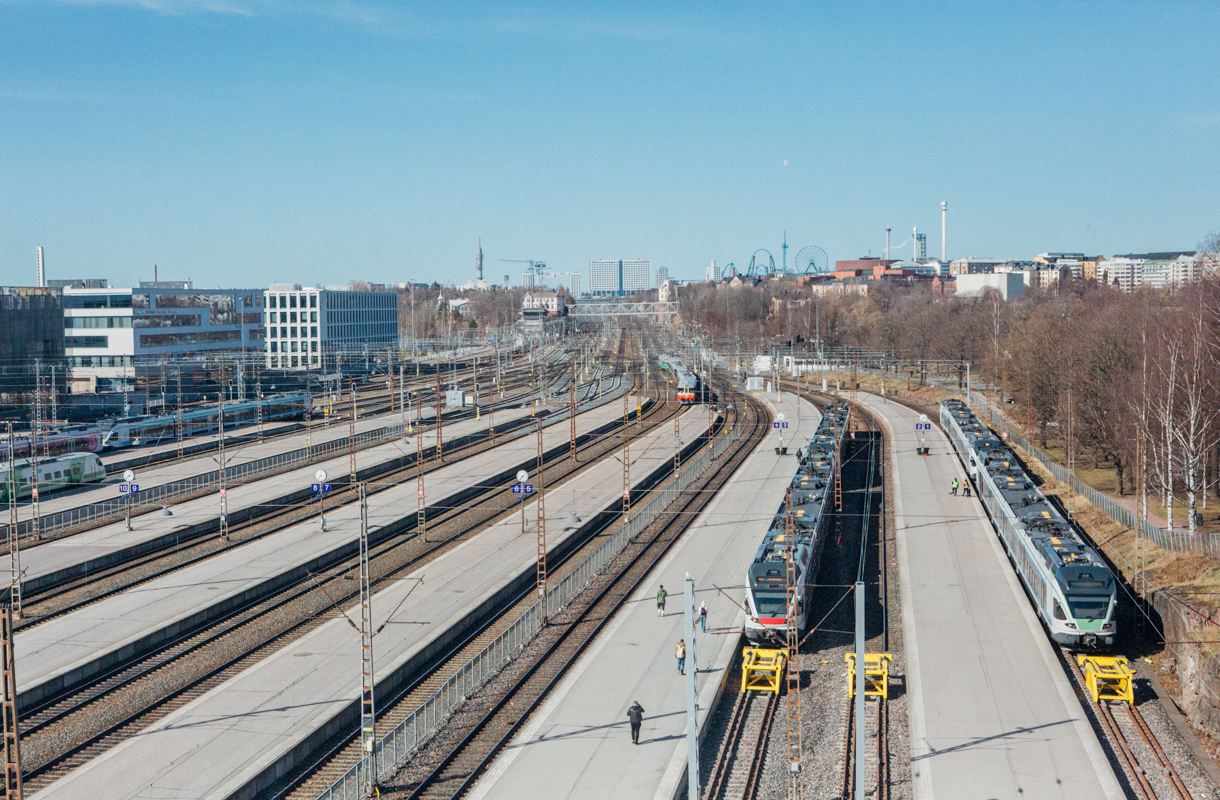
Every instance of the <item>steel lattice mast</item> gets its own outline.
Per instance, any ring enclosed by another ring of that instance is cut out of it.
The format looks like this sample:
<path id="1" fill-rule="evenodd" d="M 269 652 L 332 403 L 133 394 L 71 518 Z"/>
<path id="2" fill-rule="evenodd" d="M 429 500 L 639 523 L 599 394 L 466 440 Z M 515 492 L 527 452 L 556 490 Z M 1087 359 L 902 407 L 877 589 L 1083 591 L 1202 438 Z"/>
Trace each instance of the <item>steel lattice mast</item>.
<path id="1" fill-rule="evenodd" d="M 785 532 L 786 590 L 786 605 L 787 611 L 785 623 L 787 656 L 787 735 L 788 757 L 788 784 L 787 797 L 791 800 L 801 800 L 803 793 L 801 774 L 802 748 L 800 692 L 799 640 L 797 623 L 798 615 L 796 604 L 797 576 L 796 571 L 792 491 L 789 487 L 786 499 Z"/>

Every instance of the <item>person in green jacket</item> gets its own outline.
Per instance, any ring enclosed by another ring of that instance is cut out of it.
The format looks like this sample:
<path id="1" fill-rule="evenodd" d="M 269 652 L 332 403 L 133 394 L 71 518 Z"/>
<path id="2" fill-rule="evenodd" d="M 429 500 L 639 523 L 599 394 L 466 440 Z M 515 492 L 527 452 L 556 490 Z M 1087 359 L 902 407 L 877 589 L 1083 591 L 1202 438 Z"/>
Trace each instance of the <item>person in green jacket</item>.
<path id="1" fill-rule="evenodd" d="M 663 585 L 661 585 L 656 596 L 658 617 L 663 617 L 665 612 L 665 607 L 666 599 L 668 594 Z"/>
<path id="2" fill-rule="evenodd" d="M 959 483 L 956 477 L 952 479 L 951 488 L 951 495 L 956 495 L 959 487 Z"/>

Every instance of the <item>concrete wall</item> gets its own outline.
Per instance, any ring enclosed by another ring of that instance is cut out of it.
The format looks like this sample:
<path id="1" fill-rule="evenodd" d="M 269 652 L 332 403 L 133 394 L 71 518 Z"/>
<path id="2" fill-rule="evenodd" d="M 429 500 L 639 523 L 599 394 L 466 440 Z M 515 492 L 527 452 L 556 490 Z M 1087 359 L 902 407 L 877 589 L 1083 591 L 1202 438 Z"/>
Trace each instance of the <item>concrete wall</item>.
<path id="1" fill-rule="evenodd" d="M 956 293 L 960 296 L 980 296 L 987 287 L 997 289 L 1002 294 L 1005 300 L 1018 296 L 1022 293 L 1025 287 L 1023 275 L 1017 273 L 991 273 L 987 274 L 961 274 L 957 276 L 957 288 Z"/>

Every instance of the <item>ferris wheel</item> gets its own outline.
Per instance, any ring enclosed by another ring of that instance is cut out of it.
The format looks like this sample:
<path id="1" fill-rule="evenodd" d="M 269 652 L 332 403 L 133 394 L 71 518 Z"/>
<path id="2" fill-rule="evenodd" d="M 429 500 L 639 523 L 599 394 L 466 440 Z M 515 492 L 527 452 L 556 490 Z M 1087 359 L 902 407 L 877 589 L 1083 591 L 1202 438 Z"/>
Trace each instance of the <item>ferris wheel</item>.
<path id="1" fill-rule="evenodd" d="M 797 274 L 824 274 L 830 272 L 828 257 L 825 251 L 820 247 L 811 245 L 803 248 L 797 253 L 793 270 Z"/>

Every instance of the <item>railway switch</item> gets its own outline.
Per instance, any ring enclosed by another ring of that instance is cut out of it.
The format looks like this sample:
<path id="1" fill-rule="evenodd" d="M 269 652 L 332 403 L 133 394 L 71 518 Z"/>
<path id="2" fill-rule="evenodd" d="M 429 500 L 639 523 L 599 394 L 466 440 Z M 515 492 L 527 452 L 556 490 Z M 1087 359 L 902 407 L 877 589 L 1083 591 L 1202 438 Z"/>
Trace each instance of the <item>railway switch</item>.
<path id="1" fill-rule="evenodd" d="M 892 655 L 888 653 L 865 653 L 864 659 L 865 697 L 878 697 L 884 700 L 888 700 L 889 679 L 889 666 L 892 661 Z M 853 651 L 844 655 L 848 665 L 847 678 L 849 699 L 855 697 L 856 655 Z"/>
<path id="2" fill-rule="evenodd" d="M 1096 704 L 1102 701 L 1124 701 L 1134 706 L 1132 673 L 1127 658 L 1090 655 L 1078 655 L 1076 659 L 1079 666 L 1084 670 L 1086 686 Z"/>
<path id="3" fill-rule="evenodd" d="M 786 657 L 786 650 L 745 647 L 743 652 L 741 693 L 752 690 L 770 692 L 779 695 L 781 687 Z"/>

